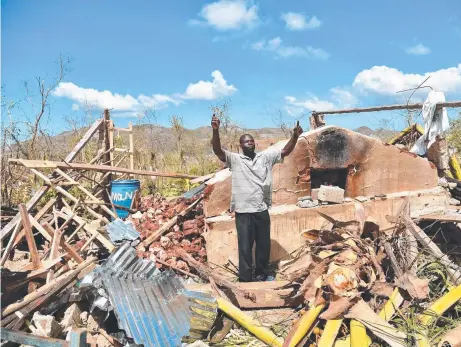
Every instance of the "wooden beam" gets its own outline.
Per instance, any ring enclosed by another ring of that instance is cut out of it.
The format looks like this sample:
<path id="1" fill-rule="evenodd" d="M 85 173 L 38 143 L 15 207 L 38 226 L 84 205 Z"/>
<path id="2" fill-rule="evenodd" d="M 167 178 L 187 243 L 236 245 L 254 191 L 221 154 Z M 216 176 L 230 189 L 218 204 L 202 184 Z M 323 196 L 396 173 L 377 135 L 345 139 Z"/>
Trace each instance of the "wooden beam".
<path id="1" fill-rule="evenodd" d="M 401 110 L 422 109 L 424 103 L 419 103 L 415 104 L 409 104 L 389 105 L 372 107 L 362 108 L 357 108 L 338 110 L 316 111 L 312 111 L 312 115 L 319 114 L 321 115 L 334 114 L 361 113 L 366 112 L 386 111 L 395 110 Z M 445 107 L 454 108 L 461 107 L 461 101 L 454 101 L 450 102 L 437 103 L 436 109 Z"/>
<path id="2" fill-rule="evenodd" d="M 103 121 L 103 119 L 98 119 L 89 129 L 82 138 L 75 146 L 71 152 L 65 157 L 65 162 L 72 162 L 91 138 L 98 129 Z M 34 208 L 41 198 L 45 195 L 49 188 L 49 186 L 42 186 L 34 195 L 29 201 L 26 206 L 28 211 Z M 21 218 L 19 212 L 0 232 L 0 242 L 8 235 L 12 232 L 15 226 Z M 53 174 L 48 177 L 52 178 L 56 176 Z"/>
<path id="3" fill-rule="evenodd" d="M 22 223 L 24 227 L 26 240 L 27 240 L 31 261 L 35 270 L 41 268 L 41 263 L 39 255 L 32 230 L 26 205 L 21 203 L 19 206 L 19 210 L 21 217 Z"/>
<path id="4" fill-rule="evenodd" d="M 130 132 L 129 133 L 129 147 L 130 165 L 130 170 L 134 170 L 134 150 L 133 131 L 133 127 L 131 122 L 129 122 L 129 124 L 128 128 Z"/>
<path id="5" fill-rule="evenodd" d="M 197 178 L 197 176 L 182 174 L 158 172 L 154 171 L 135 170 L 131 170 L 126 168 L 122 168 L 105 165 L 97 165 L 81 163 L 70 163 L 50 161 L 36 160 L 9 159 L 9 163 L 17 164 L 22 165 L 26 167 L 31 169 L 42 168 L 50 168 L 54 169 L 58 168 L 63 169 L 80 170 L 84 170 L 117 173 L 121 173 L 137 175 L 152 176 L 156 176 L 170 178 L 178 178 L 193 179 Z"/>

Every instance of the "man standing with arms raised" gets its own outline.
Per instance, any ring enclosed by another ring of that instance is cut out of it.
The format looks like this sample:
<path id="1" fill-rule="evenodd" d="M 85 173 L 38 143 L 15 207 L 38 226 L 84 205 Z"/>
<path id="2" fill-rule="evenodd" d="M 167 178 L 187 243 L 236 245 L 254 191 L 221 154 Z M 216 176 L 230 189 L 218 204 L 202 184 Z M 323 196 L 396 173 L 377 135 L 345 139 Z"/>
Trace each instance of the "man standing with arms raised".
<path id="1" fill-rule="evenodd" d="M 253 244 L 256 243 L 255 264 L 255 281 L 273 280 L 275 278 L 269 274 L 270 245 L 270 218 L 268 210 L 272 204 L 272 167 L 277 163 L 282 162 L 284 157 L 290 154 L 293 150 L 299 137 L 303 131 L 298 122 L 293 130 L 293 135 L 283 149 L 268 149 L 255 154 L 255 140 L 250 134 L 243 134 L 240 138 L 240 146 L 243 153 L 234 153 L 221 148 L 219 133 L 220 120 L 213 115 L 211 125 L 213 129 L 212 144 L 214 153 L 221 161 L 226 163 L 232 173 L 232 193 L 230 211 L 235 213 L 235 217 L 238 241 L 239 263 L 239 281 L 244 282 L 253 281 L 252 268 L 253 261 L 252 252 Z"/>

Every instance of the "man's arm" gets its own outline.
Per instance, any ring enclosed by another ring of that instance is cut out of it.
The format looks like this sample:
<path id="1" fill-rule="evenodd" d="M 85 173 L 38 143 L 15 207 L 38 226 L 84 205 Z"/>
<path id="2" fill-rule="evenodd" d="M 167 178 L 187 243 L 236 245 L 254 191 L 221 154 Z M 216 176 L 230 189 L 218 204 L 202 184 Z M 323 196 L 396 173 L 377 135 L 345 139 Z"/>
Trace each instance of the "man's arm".
<path id="1" fill-rule="evenodd" d="M 226 162 L 226 157 L 224 152 L 221 147 L 219 132 L 219 128 L 220 122 L 218 118 L 214 115 L 213 115 L 211 123 L 212 129 L 213 127 L 212 144 L 214 154 L 223 162 Z"/>
<path id="2" fill-rule="evenodd" d="M 303 130 L 301 126 L 299 125 L 299 121 L 297 121 L 297 123 L 294 129 L 293 130 L 293 134 L 289 141 L 288 142 L 281 151 L 281 154 L 282 158 L 289 155 L 292 152 L 296 145 L 298 139 L 301 134 L 302 134 Z"/>

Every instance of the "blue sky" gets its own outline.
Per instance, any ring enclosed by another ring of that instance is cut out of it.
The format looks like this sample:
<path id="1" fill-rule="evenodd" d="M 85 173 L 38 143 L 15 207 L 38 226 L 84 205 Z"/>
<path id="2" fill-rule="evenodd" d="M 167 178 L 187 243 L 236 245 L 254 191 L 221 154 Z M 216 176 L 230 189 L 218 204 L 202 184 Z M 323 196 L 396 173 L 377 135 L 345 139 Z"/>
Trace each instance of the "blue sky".
<path id="1" fill-rule="evenodd" d="M 229 98 L 232 104 L 231 115 L 245 127 L 273 127 L 272 115 L 280 111 L 289 121 L 310 111 L 355 106 L 366 106 L 402 102 L 407 94 L 397 94 L 399 90 L 415 87 L 430 75 L 426 84 L 445 93 L 447 100 L 461 99 L 461 0 L 451 0 L 433 2 L 428 0 L 348 1 L 333 0 L 317 1 L 230 1 L 192 1 L 188 0 L 152 1 L 89 1 L 51 0 L 43 1 L 3 0 L 1 9 L 2 69 L 2 83 L 7 100 L 22 100 L 24 95 L 22 80 L 33 81 L 36 76 L 52 75 L 56 71 L 54 63 L 61 53 L 71 57 L 70 71 L 51 95 L 51 130 L 56 133 L 66 129 L 65 116 L 77 116 L 82 113 L 82 104 L 89 104 L 97 110 L 110 106 L 116 125 L 124 126 L 145 108 L 155 108 L 158 124 L 166 125 L 171 114 L 181 115 L 187 127 L 194 128 L 210 124 L 210 106 Z M 403 125 L 398 115 L 389 113 L 331 116 L 327 118 L 327 123 L 353 128 L 363 125 L 373 127 L 379 126 L 377 119 L 387 117 L 399 126 Z M 413 97 L 415 102 L 425 99 L 427 89 Z M 24 112 L 28 112 L 27 104 L 21 101 Z M 305 117 L 300 120 L 307 127 L 308 121 Z M 16 112 L 17 117 L 23 117 L 23 112 Z"/>

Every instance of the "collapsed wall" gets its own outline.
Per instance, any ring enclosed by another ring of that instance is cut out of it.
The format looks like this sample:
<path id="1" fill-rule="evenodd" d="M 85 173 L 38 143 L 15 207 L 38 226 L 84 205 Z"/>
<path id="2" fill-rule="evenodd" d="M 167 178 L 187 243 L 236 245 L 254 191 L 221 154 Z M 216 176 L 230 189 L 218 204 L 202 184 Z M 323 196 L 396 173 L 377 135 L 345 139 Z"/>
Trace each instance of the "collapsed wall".
<path id="1" fill-rule="evenodd" d="M 428 206 L 444 206 L 447 198 L 446 194 L 438 188 L 437 168 L 426 159 L 417 156 L 395 146 L 385 144 L 381 141 L 340 127 L 326 126 L 301 135 L 294 150 L 284 161 L 273 168 L 273 206 L 271 210 L 271 235 L 272 241 L 271 260 L 277 260 L 305 244 L 299 232 L 306 228 L 320 228 L 324 222 L 323 218 L 315 211 L 319 209 L 326 214 L 332 213 L 336 219 L 343 220 L 354 219 L 354 202 L 308 209 L 303 209 L 296 206 L 299 197 L 310 195 L 312 189 L 318 188 L 322 185 L 333 185 L 343 188 L 347 197 L 354 198 L 359 196 L 380 197 L 365 204 L 368 214 L 381 223 L 386 223 L 385 216 L 396 212 L 404 196 L 411 195 L 413 212 Z M 227 214 L 230 205 L 231 189 L 231 172 L 227 169 L 220 172 L 208 184 L 204 208 L 209 231 L 204 235 L 207 241 L 207 254 L 209 261 L 223 265 L 229 258 L 235 263 L 237 259 L 237 243 L 234 219 Z M 282 148 L 287 141 L 281 141 L 270 147 Z M 409 194 L 425 190 L 424 194 Z"/>

